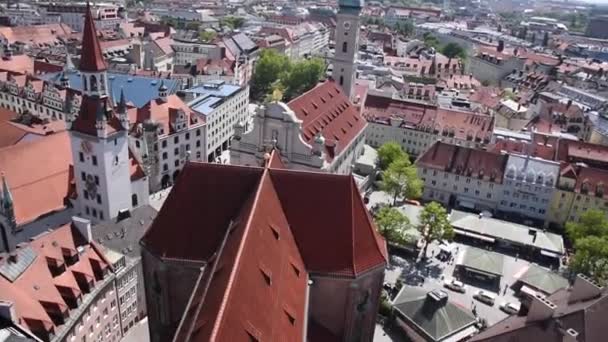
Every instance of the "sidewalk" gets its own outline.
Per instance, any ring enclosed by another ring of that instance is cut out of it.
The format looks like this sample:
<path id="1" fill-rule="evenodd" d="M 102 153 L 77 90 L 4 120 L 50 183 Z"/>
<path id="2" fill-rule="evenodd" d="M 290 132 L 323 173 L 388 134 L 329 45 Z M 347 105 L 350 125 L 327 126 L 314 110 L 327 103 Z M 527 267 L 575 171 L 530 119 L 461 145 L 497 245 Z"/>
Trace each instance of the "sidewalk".
<path id="1" fill-rule="evenodd" d="M 140 321 L 128 331 L 121 341 L 122 342 L 149 342 L 150 340 L 148 326 L 148 321 L 147 317 Z"/>

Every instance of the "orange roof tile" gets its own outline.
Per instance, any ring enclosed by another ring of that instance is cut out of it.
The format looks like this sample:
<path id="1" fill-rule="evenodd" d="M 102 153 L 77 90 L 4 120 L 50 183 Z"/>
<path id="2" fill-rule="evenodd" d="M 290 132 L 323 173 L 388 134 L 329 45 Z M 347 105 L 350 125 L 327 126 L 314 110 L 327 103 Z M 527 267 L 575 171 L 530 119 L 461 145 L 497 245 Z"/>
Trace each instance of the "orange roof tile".
<path id="1" fill-rule="evenodd" d="M 24 143 L 0 149 L 0 170 L 4 171 L 10 188 L 13 194 L 16 220 L 18 224 L 31 221 L 42 215 L 65 208 L 65 199 L 67 195 L 70 181 L 69 167 L 72 162 L 71 147 L 68 132 L 60 132 L 28 143 Z"/>
<path id="2" fill-rule="evenodd" d="M 333 80 L 327 80 L 319 85 L 289 102 L 288 105 L 295 113 L 298 119 L 302 120 L 302 132 L 304 140 L 309 143 L 312 142 L 316 134 L 320 132 L 324 136 L 326 143 L 326 156 L 327 161 L 332 161 L 334 156 L 338 155 L 357 137 L 363 132 L 367 123 L 356 108 L 339 88 Z"/>

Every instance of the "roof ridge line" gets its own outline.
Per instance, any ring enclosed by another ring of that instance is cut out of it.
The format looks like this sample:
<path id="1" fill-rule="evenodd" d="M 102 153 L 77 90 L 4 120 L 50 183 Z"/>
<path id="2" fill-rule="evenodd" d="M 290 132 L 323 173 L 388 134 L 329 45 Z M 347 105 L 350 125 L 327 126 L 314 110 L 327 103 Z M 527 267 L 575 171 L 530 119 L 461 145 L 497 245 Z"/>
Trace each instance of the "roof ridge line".
<path id="1" fill-rule="evenodd" d="M 352 232 L 351 245 L 351 251 L 352 263 L 353 273 L 355 277 L 358 275 L 357 268 L 356 270 L 355 253 L 356 230 L 354 226 L 355 224 L 354 212 L 355 210 L 355 198 L 353 192 L 354 191 L 353 186 L 354 179 L 351 174 L 350 179 L 350 191 L 351 213 L 350 217 L 351 221 L 350 224 L 350 228 Z"/>
<path id="2" fill-rule="evenodd" d="M 252 222 L 254 212 L 259 200 L 264 181 L 269 175 L 268 168 L 264 168 L 263 172 L 258 183 L 254 199 L 249 212 L 247 215 L 247 219 L 241 241 L 240 241 L 235 259 L 234 265 L 231 270 L 227 287 L 224 293 L 218 312 L 218 319 L 216 320 L 210 335 L 210 341 L 215 341 L 221 321 L 222 321 L 228 299 L 232 289 L 236 275 L 236 271 L 239 266 L 239 261 L 242 255 L 243 250 Z"/>

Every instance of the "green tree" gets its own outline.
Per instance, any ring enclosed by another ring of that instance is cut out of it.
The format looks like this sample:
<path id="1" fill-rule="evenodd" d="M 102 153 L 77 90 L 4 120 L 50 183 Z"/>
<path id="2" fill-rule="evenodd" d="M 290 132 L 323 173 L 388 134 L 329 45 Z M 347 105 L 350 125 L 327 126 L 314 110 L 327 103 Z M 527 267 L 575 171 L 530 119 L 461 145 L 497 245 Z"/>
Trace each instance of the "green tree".
<path id="1" fill-rule="evenodd" d="M 290 63 L 287 56 L 271 49 L 261 51 L 260 58 L 256 64 L 255 71 L 252 77 L 251 84 L 250 96 L 252 100 L 261 101 L 270 90 L 272 86 L 279 78 L 279 76 L 290 70 Z"/>
<path id="2" fill-rule="evenodd" d="M 581 215 L 580 222 L 566 222 L 566 231 L 569 238 L 574 241 L 590 236 L 596 236 L 600 237 L 604 236 L 608 236 L 608 220 L 606 217 L 606 213 L 600 210 L 588 210 Z"/>
<path id="3" fill-rule="evenodd" d="M 422 257 L 426 258 L 428 246 L 429 243 L 436 240 L 450 240 L 454 237 L 454 232 L 448 218 L 446 209 L 440 204 L 436 202 L 429 202 L 419 215 L 419 224 L 417 228 L 421 234 L 424 245 L 422 251 Z"/>
<path id="4" fill-rule="evenodd" d="M 437 49 L 440 45 L 438 38 L 428 32 L 427 32 L 423 34 L 423 41 L 425 45 L 428 48 L 432 48 L 430 47 Z"/>
<path id="5" fill-rule="evenodd" d="M 325 72 L 325 65 L 322 59 L 316 58 L 310 58 L 312 59 L 302 60 L 293 64 L 289 71 L 281 75 L 280 78 L 285 90 L 284 97 L 286 101 L 288 101 L 297 96 L 298 96 L 312 88 L 316 85 L 323 76 Z"/>
<path id="6" fill-rule="evenodd" d="M 196 22 L 187 22 L 185 26 L 187 30 L 191 30 L 198 31 L 200 26 L 200 24 Z"/>
<path id="7" fill-rule="evenodd" d="M 456 43 L 448 43 L 442 48 L 441 53 L 447 57 L 448 57 L 448 66 L 450 66 L 453 58 L 458 57 L 462 59 L 466 58 L 466 52 L 464 48 L 458 44 Z"/>
<path id="8" fill-rule="evenodd" d="M 381 170 L 386 170 L 390 164 L 397 160 L 406 159 L 409 163 L 409 157 L 406 152 L 404 152 L 400 144 L 394 141 L 384 143 L 378 150 L 377 153 L 378 153 L 377 160 L 378 165 Z"/>
<path id="9" fill-rule="evenodd" d="M 608 279 L 608 220 L 604 211 L 598 210 L 589 210 L 581 215 L 579 222 L 568 222 L 566 225 L 566 232 L 569 238 L 573 241 L 575 252 L 570 264 L 570 268 L 573 272 L 586 274 L 601 283 L 605 283 Z"/>
<path id="10" fill-rule="evenodd" d="M 547 47 L 549 44 L 549 33 L 546 31 L 544 34 L 542 45 L 542 46 Z"/>
<path id="11" fill-rule="evenodd" d="M 375 220 L 379 233 L 389 242 L 393 244 L 404 244 L 409 242 L 409 241 L 405 232 L 409 227 L 409 221 L 407 217 L 401 213 L 398 209 L 386 206 L 380 209 L 375 216 Z"/>
<path id="12" fill-rule="evenodd" d="M 413 22 L 411 20 L 407 20 L 404 22 L 400 22 L 398 21 L 396 25 L 396 31 L 401 34 L 407 37 L 413 35 L 415 31 L 415 27 Z"/>
<path id="13" fill-rule="evenodd" d="M 422 181 L 419 179 L 416 168 L 412 166 L 408 159 L 404 158 L 393 161 L 382 175 L 381 189 L 393 197 L 393 201 L 392 206 L 396 205 L 397 199 L 401 197 L 412 199 L 420 197 L 422 192 Z"/>
<path id="14" fill-rule="evenodd" d="M 234 30 L 237 29 L 241 28 L 245 23 L 245 19 L 241 17 L 237 17 L 232 16 L 228 17 L 227 17 L 222 20 L 223 24 L 229 27 Z"/>
<path id="15" fill-rule="evenodd" d="M 205 43 L 208 43 L 214 40 L 217 35 L 218 34 L 214 31 L 204 31 L 199 34 L 199 36 L 200 40 Z"/>

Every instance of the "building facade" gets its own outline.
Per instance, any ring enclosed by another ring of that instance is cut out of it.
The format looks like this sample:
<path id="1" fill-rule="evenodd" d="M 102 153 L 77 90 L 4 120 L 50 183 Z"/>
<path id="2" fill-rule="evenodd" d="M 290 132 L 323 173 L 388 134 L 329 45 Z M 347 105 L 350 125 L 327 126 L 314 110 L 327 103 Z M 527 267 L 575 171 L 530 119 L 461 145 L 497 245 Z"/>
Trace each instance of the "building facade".
<path id="1" fill-rule="evenodd" d="M 346 174 L 350 173 L 357 158 L 362 154 L 365 141 L 364 132 L 366 123 L 355 106 L 354 107 L 336 82 L 328 80 L 286 104 L 277 100 L 259 108 L 253 119 L 253 123 L 248 127 L 237 125 L 230 153 L 231 163 L 239 165 L 259 165 L 268 151 L 274 149 L 278 151 L 283 162 L 288 168 L 310 170 L 320 170 L 333 173 Z"/>
<path id="2" fill-rule="evenodd" d="M 488 115 L 451 109 L 446 109 L 420 101 L 395 99 L 388 94 L 370 92 L 366 98 L 363 113 L 368 122 L 366 133 L 367 143 L 374 147 L 379 147 L 384 143 L 393 141 L 399 143 L 406 152 L 414 157 L 422 154 L 437 141 L 473 148 L 486 146 L 491 140 L 494 126 L 494 118 Z"/>
<path id="3" fill-rule="evenodd" d="M 85 3 L 47 3 L 39 6 L 41 16 L 60 16 L 61 22 L 68 25 L 74 30 L 78 32 L 82 32 L 84 28 L 84 18 L 89 8 Z M 109 29 L 113 29 L 127 20 L 121 15 L 121 9 L 114 4 L 104 4 L 94 5 L 91 9 L 93 18 L 96 27 L 102 30 Z"/>
<path id="4" fill-rule="evenodd" d="M 222 152 L 228 150 L 235 132 L 235 126 L 239 125 L 243 125 L 247 126 L 249 122 L 249 114 L 248 110 L 249 100 L 249 87 L 227 84 L 222 81 L 211 81 L 201 85 L 187 90 L 194 98 L 188 105 L 193 110 L 201 114 L 205 117 L 206 129 L 206 143 L 207 141 L 205 160 L 214 161 L 220 156 Z"/>
<path id="5" fill-rule="evenodd" d="M 115 284 L 115 276 L 104 256 L 100 253 L 91 237 L 91 226 L 89 221 L 75 217 L 72 223 L 34 237 L 30 242 L 21 244 L 13 250 L 0 255 L 0 302 L 4 313 L 8 313 L 9 319 L 14 322 L 19 322 L 39 339 L 46 342 L 95 341 L 120 341 L 123 337 L 119 312 L 117 304 L 118 300 Z"/>
<path id="6" fill-rule="evenodd" d="M 495 212 L 503 194 L 503 176 L 508 157 L 507 155 L 476 149 L 447 144 L 442 142 L 437 142 L 417 159 L 415 164 L 420 178 L 424 183 L 422 199 L 428 201 L 436 201 L 452 208 L 465 208 L 470 210 Z"/>
<path id="7" fill-rule="evenodd" d="M 508 158 L 506 171 L 504 177 L 503 183 L 505 187 L 502 198 L 499 205 L 498 210 L 508 216 L 517 217 L 522 217 L 536 220 L 543 224 L 548 217 L 550 203 L 553 197 L 558 178 L 560 167 L 558 162 L 551 161 L 533 157 L 529 155 L 520 155 L 510 154 Z"/>

